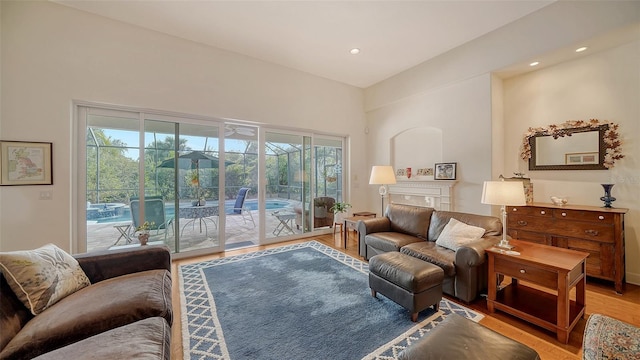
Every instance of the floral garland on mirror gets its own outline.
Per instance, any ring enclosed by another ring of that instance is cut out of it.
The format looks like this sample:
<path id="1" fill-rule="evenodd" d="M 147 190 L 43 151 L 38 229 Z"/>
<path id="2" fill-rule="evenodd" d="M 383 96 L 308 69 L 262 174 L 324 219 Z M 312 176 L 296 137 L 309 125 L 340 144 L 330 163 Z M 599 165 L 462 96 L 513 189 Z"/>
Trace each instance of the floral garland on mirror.
<path id="1" fill-rule="evenodd" d="M 521 157 L 524 160 L 531 158 L 531 151 L 530 138 L 539 135 L 544 135 L 553 136 L 554 140 L 559 137 L 570 136 L 571 129 L 590 128 L 596 129 L 603 125 L 608 125 L 608 129 L 605 132 L 604 139 L 606 151 L 603 165 L 607 168 L 612 168 L 616 160 L 622 159 L 624 156 L 622 153 L 620 136 L 618 132 L 619 125 L 612 122 L 606 121 L 602 122 L 596 119 L 591 119 L 587 121 L 583 120 L 570 120 L 558 125 L 550 125 L 546 127 L 530 128 L 525 132 L 522 144 Z"/>

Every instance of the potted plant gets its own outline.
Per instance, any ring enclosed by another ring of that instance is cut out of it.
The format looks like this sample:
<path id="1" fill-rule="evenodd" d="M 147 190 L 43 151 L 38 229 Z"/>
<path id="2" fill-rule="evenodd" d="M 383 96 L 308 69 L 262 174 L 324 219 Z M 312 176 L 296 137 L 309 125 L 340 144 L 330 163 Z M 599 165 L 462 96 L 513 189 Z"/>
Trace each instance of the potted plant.
<path id="1" fill-rule="evenodd" d="M 150 229 L 154 226 L 154 222 L 150 222 L 146 221 L 144 223 L 136 227 L 135 232 L 135 234 L 138 238 L 141 245 L 146 245 L 148 242 L 150 234 L 149 233 Z"/>
<path id="2" fill-rule="evenodd" d="M 334 213 L 334 222 L 337 223 L 342 223 L 346 214 L 347 213 L 349 208 L 351 208 L 351 204 L 343 202 L 335 202 L 334 204 L 329 210 Z"/>

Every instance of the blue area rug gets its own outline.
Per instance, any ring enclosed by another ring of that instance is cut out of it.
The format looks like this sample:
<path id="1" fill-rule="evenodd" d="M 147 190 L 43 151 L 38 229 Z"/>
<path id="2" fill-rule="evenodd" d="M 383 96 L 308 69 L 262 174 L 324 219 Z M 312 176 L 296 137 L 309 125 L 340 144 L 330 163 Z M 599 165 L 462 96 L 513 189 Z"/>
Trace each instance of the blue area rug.
<path id="1" fill-rule="evenodd" d="M 184 359 L 394 359 L 401 350 L 428 332 L 453 311 L 477 322 L 482 318 L 481 314 L 445 299 L 441 303 L 437 313 L 431 308 L 421 312 L 417 323 L 410 322 L 409 312 L 380 294 L 378 299 L 372 297 L 368 285 L 368 264 L 317 242 L 313 241 L 194 264 L 180 266 L 178 274 L 181 288 L 182 323 Z"/>

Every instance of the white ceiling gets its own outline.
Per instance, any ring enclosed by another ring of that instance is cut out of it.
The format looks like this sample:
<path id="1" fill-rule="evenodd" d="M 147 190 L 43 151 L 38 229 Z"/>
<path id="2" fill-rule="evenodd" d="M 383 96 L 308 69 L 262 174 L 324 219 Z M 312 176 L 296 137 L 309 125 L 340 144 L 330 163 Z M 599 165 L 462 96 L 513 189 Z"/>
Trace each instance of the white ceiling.
<path id="1" fill-rule="evenodd" d="M 119 0 L 53 0 L 54 2 L 81 10 L 252 57 L 355 86 L 365 88 L 503 26 L 554 2 L 552 1 L 485 1 L 479 0 L 457 1 L 450 0 L 432 1 L 209 1 L 179 0 L 168 1 L 150 0 L 127 1 Z M 361 54 L 352 55 L 348 52 L 353 48 L 361 48 Z"/>

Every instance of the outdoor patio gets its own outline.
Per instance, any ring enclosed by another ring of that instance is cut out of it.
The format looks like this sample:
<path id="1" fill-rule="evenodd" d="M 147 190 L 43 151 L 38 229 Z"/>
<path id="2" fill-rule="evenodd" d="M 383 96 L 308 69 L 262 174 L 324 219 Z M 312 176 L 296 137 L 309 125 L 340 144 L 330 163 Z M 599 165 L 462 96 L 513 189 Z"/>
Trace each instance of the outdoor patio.
<path id="1" fill-rule="evenodd" d="M 218 230 L 216 224 L 220 220 L 216 217 L 202 218 L 202 225 L 198 219 L 189 224 L 194 219 L 179 219 L 180 241 L 180 252 L 212 247 L 218 245 Z M 103 250 L 128 244 L 126 237 L 122 236 L 117 227 L 125 230 L 126 225 L 130 225 L 132 221 L 111 222 L 99 223 L 88 221 L 87 226 L 88 237 L 87 246 L 87 251 Z M 250 221 L 245 222 L 241 216 L 227 216 L 226 231 L 226 249 L 257 245 L 260 224 L 257 210 L 249 210 L 255 222 L 255 228 Z M 267 210 L 265 228 L 267 238 L 290 235 L 293 233 L 286 228 L 282 229 L 279 234 L 278 231 L 283 225 L 276 215 L 280 210 Z M 165 239 L 164 231 L 157 232 L 152 230 L 149 242 L 164 242 L 175 252 L 175 240 L 173 229 L 170 225 Z M 302 230 L 296 228 L 295 222 L 292 218 L 288 223 L 295 234 L 301 234 Z M 137 243 L 137 239 L 131 235 L 133 242 L 129 243 Z"/>

